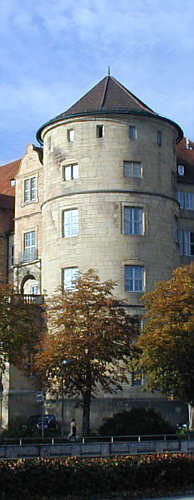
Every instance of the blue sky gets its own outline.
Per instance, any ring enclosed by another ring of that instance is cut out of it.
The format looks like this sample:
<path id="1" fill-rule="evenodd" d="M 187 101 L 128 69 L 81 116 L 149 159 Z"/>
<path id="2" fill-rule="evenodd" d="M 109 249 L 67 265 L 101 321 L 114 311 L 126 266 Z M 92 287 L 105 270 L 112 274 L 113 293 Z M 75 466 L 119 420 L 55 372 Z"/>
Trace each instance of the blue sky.
<path id="1" fill-rule="evenodd" d="M 111 69 L 111 74 L 155 111 L 175 121 L 183 128 L 185 135 L 194 141 L 194 0 L 39 0 L 35 3 L 31 0 L 1 0 L 0 5 L 0 166 L 23 156 L 29 143 L 36 143 L 35 133 L 43 123 L 63 112 L 74 103 L 107 74 L 108 65 Z"/>

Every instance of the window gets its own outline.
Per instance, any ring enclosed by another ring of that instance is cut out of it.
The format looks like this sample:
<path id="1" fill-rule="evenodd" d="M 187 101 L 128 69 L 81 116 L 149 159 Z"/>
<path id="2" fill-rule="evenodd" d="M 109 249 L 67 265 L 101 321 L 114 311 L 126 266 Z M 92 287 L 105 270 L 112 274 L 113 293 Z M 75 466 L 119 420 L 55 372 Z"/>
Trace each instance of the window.
<path id="1" fill-rule="evenodd" d="M 73 142 L 75 138 L 75 130 L 73 129 L 68 129 L 67 134 L 67 138 L 69 142 Z"/>
<path id="2" fill-rule="evenodd" d="M 140 162 L 130 161 L 124 161 L 124 176 L 127 177 L 141 178 L 142 176 L 142 169 L 141 164 Z"/>
<path id="3" fill-rule="evenodd" d="M 77 279 L 79 274 L 79 269 L 76 267 L 72 267 L 74 268 L 64 268 L 62 271 L 62 286 L 64 290 L 73 289 L 75 288 L 76 284 L 77 283 L 75 283 Z"/>
<path id="4" fill-rule="evenodd" d="M 162 146 L 162 132 L 161 131 L 157 131 L 157 144 L 158 146 Z"/>
<path id="5" fill-rule="evenodd" d="M 66 180 L 66 181 L 79 178 L 79 165 L 77 164 L 69 164 L 71 165 L 64 166 L 64 180 Z"/>
<path id="6" fill-rule="evenodd" d="M 37 258 L 36 243 L 36 238 L 35 231 L 32 231 L 24 233 L 24 250 L 23 261 L 25 262 L 29 262 L 34 260 Z"/>
<path id="7" fill-rule="evenodd" d="M 37 177 L 35 176 L 24 180 L 24 201 L 25 203 L 32 202 L 37 200 Z"/>
<path id="8" fill-rule="evenodd" d="M 98 138 L 102 138 L 104 134 L 104 129 L 103 125 L 97 125 L 96 128 L 96 137 Z"/>
<path id="9" fill-rule="evenodd" d="M 38 284 L 33 284 L 31 287 L 31 294 L 34 295 L 38 295 L 39 291 L 39 287 Z"/>
<path id="10" fill-rule="evenodd" d="M 185 167 L 182 165 L 178 165 L 178 173 L 180 176 L 184 176 L 185 171 Z"/>
<path id="11" fill-rule="evenodd" d="M 140 266 L 126 265 L 125 268 L 125 290 L 128 292 L 140 292 L 144 291 L 144 267 Z"/>
<path id="12" fill-rule="evenodd" d="M 129 135 L 130 139 L 135 140 L 137 137 L 137 131 L 136 126 L 129 126 Z"/>
<path id="13" fill-rule="evenodd" d="M 137 371 L 134 370 L 131 375 L 131 385 L 134 386 L 139 386 L 143 385 L 143 376 L 142 372 L 137 370 Z"/>
<path id="14" fill-rule="evenodd" d="M 77 236 L 79 232 L 79 210 L 77 209 L 72 209 L 70 210 L 64 210 L 63 213 L 63 237 L 67 237 L 65 238 Z"/>
<path id="15" fill-rule="evenodd" d="M 143 209 L 134 207 L 125 206 L 124 209 L 124 234 L 129 234 L 142 235 L 143 233 Z"/>
<path id="16" fill-rule="evenodd" d="M 184 192 L 180 191 L 182 192 L 178 192 L 178 199 L 180 206 L 181 209 L 194 210 L 194 193 L 188 192 Z"/>
<path id="17" fill-rule="evenodd" d="M 180 236 L 180 255 L 190 256 L 194 256 L 194 232 L 188 231 L 181 231 Z"/>

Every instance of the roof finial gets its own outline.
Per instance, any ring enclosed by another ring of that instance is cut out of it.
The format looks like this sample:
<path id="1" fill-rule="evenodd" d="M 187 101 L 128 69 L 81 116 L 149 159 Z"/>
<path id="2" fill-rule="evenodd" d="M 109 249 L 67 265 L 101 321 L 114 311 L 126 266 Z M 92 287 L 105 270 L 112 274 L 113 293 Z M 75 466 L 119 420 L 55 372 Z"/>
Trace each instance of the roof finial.
<path id="1" fill-rule="evenodd" d="M 108 66 L 108 76 L 110 76 L 110 66 Z"/>

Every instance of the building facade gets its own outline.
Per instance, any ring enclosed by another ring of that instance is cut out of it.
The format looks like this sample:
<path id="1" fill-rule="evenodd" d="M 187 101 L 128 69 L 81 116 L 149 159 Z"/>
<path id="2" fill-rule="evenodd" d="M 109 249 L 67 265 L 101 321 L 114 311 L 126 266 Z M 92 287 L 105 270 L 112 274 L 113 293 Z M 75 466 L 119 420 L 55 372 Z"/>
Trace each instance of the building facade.
<path id="1" fill-rule="evenodd" d="M 78 271 L 84 272 L 93 267 L 102 280 L 112 279 L 118 283 L 114 293 L 121 299 L 126 301 L 131 312 L 141 318 L 143 313 L 141 298 L 143 293 L 152 289 L 158 281 L 169 279 L 173 270 L 182 264 L 189 264 L 194 258 L 194 143 L 184 138 L 181 128 L 169 119 L 159 116 L 111 76 L 107 76 L 68 110 L 42 126 L 36 134 L 41 147 L 29 145 L 24 157 L 20 162 L 15 178 L 14 280 L 19 292 L 26 294 L 52 294 L 59 285 L 69 287 L 73 278 Z M 130 386 L 110 400 L 113 411 L 121 398 L 128 406 L 128 400 L 149 399 L 142 391 L 140 378 L 132 373 Z M 105 400 L 101 394 L 101 405 L 105 408 Z"/>

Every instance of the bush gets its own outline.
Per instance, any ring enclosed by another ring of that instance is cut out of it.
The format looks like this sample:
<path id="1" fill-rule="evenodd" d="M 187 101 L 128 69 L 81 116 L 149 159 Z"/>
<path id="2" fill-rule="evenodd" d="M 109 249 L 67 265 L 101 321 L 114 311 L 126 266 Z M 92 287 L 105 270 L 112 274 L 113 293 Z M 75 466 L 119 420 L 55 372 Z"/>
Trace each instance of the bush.
<path id="1" fill-rule="evenodd" d="M 167 434 L 174 433 L 175 429 L 157 412 L 153 409 L 148 409 L 144 408 L 136 407 L 129 412 L 125 411 L 115 414 L 111 417 L 104 419 L 104 423 L 100 427 L 98 431 L 100 435 L 108 436 L 113 435 L 130 435 L 163 434 Z"/>
<path id="2" fill-rule="evenodd" d="M 21 500 L 21 498 L 28 498 L 32 500 L 87 499 L 93 494 L 100 495 L 116 495 L 133 498 L 142 495 L 151 497 L 174 492 L 180 492 L 182 488 L 186 493 L 186 488 L 194 488 L 194 460 L 186 455 L 176 454 L 159 454 L 155 455 L 86 459 L 74 457 L 58 458 L 54 459 L 46 458 L 10 460 L 0 460 L 0 495 L 3 500 Z"/>

